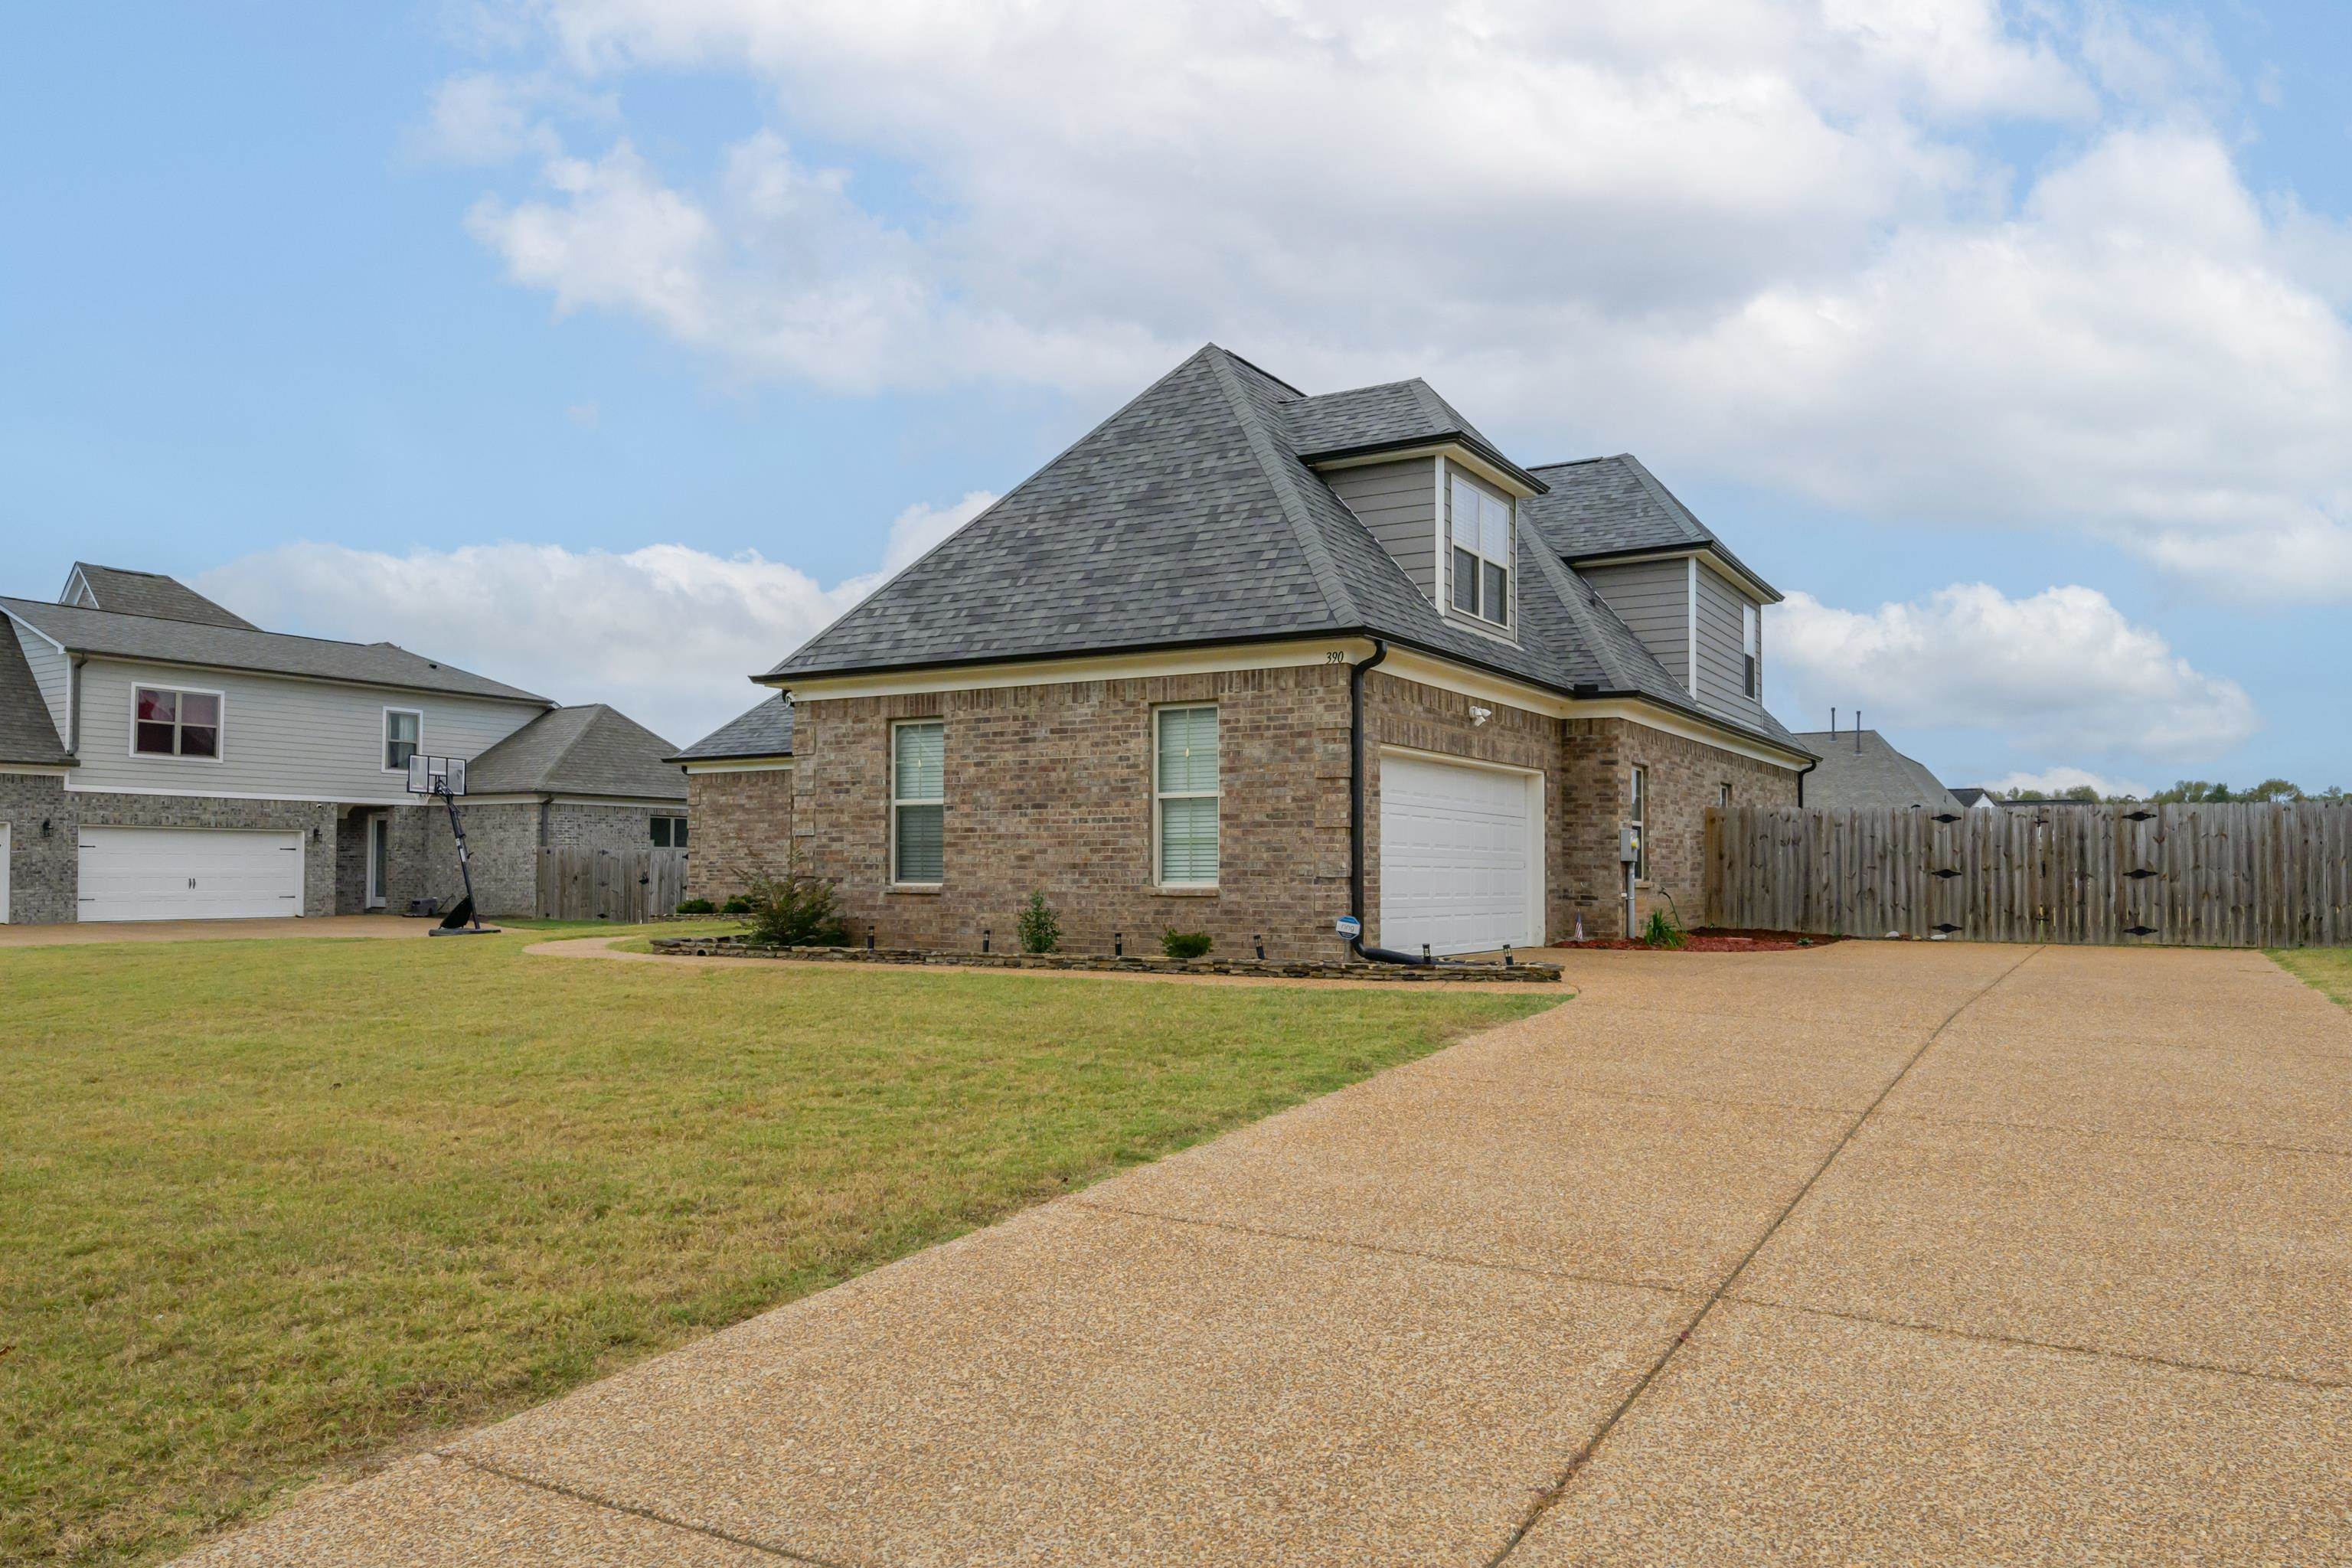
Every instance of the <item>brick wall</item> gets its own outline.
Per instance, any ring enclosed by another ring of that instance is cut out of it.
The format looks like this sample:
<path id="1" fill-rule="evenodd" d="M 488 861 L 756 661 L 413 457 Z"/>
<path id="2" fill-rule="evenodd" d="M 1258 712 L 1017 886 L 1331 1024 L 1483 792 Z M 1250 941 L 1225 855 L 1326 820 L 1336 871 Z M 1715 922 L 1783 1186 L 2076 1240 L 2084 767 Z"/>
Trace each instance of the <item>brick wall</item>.
<path id="1" fill-rule="evenodd" d="M 788 870 L 792 843 L 793 771 L 786 768 L 688 774 L 690 835 L 687 897 L 720 902 L 743 891 L 755 878 L 782 876 Z"/>
<path id="2" fill-rule="evenodd" d="M 1164 928 L 1209 931 L 1223 952 L 1244 953 L 1261 934 L 1270 956 L 1332 956 L 1340 948 L 1331 926 L 1347 903 L 1347 669 L 1330 666 L 870 699 L 808 700 L 797 704 L 792 826 L 806 870 L 839 879 L 843 904 L 859 941 L 871 924 L 882 943 L 938 948 L 977 946 L 986 928 L 999 945 L 1012 945 L 1017 910 L 1033 889 L 1045 891 L 1060 914 L 1066 950 L 1108 951 L 1116 931 L 1135 950 L 1155 951 Z M 1221 889 L 1211 893 L 1163 893 L 1152 888 L 1151 711 L 1157 704 L 1214 700 L 1221 706 Z M 945 887 L 934 893 L 891 890 L 887 886 L 889 731 L 900 717 L 945 720 Z"/>
<path id="3" fill-rule="evenodd" d="M 1663 909 L 1688 926 L 1704 919 L 1704 813 L 1718 800 L 1721 784 L 1731 784 L 1735 804 L 1795 804 L 1797 790 L 1795 773 L 1650 727 L 1613 719 L 1564 721 L 1558 825 L 1561 845 L 1553 888 L 1555 941 L 1570 932 L 1580 913 L 1591 936 L 1616 935 L 1622 928 L 1622 893 L 1617 835 L 1629 812 L 1632 768 L 1638 763 L 1649 769 L 1644 835 L 1649 876 L 1635 890 L 1636 924 Z"/>
<path id="4" fill-rule="evenodd" d="M 75 920 L 78 879 L 77 843 L 71 801 L 59 776 L 0 773 L 0 820 L 10 824 L 8 920 L 16 924 L 58 923 Z M 46 837 L 40 829 L 44 819 L 52 825 Z"/>

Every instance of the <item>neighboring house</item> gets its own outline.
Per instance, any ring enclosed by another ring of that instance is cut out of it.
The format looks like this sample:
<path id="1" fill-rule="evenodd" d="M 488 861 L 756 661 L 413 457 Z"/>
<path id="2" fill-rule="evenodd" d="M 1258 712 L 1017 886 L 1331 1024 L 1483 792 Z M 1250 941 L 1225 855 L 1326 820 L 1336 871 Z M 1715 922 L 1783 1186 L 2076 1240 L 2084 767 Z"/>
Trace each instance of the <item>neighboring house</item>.
<path id="1" fill-rule="evenodd" d="M 383 643 L 360 644 L 265 632 L 170 577 L 78 563 L 57 602 L 0 597 L 0 919 L 21 922 L 310 915 L 404 908 L 415 898 L 452 899 L 459 879 L 445 810 L 405 793 L 407 758 L 415 752 L 467 758 L 473 773 L 465 816 L 479 901 L 487 914 L 531 912 L 539 846 L 566 842 L 637 848 L 686 814 L 683 782 L 661 762 L 668 745 L 606 708 L 573 708 Z"/>
<path id="2" fill-rule="evenodd" d="M 2000 809 L 2002 803 L 2000 798 L 1988 789 L 1976 786 L 1961 786 L 1952 789 L 1951 794 L 1963 805 L 1971 809 Z"/>
<path id="3" fill-rule="evenodd" d="M 1922 809 L 1931 813 L 1959 813 L 1968 807 L 1956 793 L 1946 788 L 1924 764 L 1895 749 L 1878 731 L 1860 730 L 1801 732 L 1795 738 L 1819 755 L 1819 763 L 1805 780 L 1805 805 L 1830 809 Z"/>
<path id="4" fill-rule="evenodd" d="M 1226 952 L 1333 953 L 1336 920 L 1360 906 L 1370 942 L 1444 953 L 1526 945 L 1620 924 L 1620 827 L 1642 830 L 1641 913 L 1672 900 L 1685 923 L 1701 918 L 1704 809 L 1724 800 L 1793 802 L 1811 752 L 1760 705 L 1761 610 L 1780 598 L 1631 457 L 1522 468 L 1419 380 L 1311 397 L 1213 344 L 1206 346 L 760 679 L 791 694 L 791 724 L 744 742 L 715 736 L 683 753 L 688 768 L 761 765 L 761 783 L 693 773 L 698 843 L 795 844 L 803 869 L 833 879 L 858 937 L 943 949 L 1009 942 L 1019 905 L 1034 889 L 1055 902 L 1070 948 L 1154 951 L 1164 928 L 1207 931 Z"/>
<path id="5" fill-rule="evenodd" d="M 743 891 L 756 879 L 784 875 L 792 868 L 793 710 L 786 697 L 777 693 L 669 760 L 684 770 L 692 819 L 698 824 L 697 848 L 688 862 L 688 897 L 720 901 Z"/>

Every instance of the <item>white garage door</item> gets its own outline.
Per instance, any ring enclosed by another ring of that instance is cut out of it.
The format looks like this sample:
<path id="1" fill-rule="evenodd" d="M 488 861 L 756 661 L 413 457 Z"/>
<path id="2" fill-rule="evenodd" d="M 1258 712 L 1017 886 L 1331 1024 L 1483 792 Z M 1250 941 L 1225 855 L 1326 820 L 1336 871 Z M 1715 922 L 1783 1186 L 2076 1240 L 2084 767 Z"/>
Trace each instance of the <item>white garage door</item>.
<path id="1" fill-rule="evenodd" d="M 1415 954 L 1425 942 L 1435 955 L 1538 944 L 1541 892 L 1538 859 L 1539 781 L 1530 774 L 1387 755 L 1381 766 L 1381 946 Z"/>
<path id="2" fill-rule="evenodd" d="M 84 827 L 79 838 L 79 919 L 94 921 L 294 916 L 302 913 L 302 846 L 299 833 L 227 830 Z"/>

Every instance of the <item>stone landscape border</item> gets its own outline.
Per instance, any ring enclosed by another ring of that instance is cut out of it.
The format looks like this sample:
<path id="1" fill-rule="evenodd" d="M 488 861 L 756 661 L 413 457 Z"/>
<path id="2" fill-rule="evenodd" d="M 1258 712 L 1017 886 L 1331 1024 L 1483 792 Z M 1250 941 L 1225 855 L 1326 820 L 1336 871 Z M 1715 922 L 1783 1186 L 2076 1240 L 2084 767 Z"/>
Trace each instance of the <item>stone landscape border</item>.
<path id="1" fill-rule="evenodd" d="M 1542 963 L 1442 963 L 1427 966 L 1338 963 L 1326 961 L 1212 958 L 1176 960 L 1166 957 L 933 952 L 921 950 L 844 947 L 779 947 L 751 944 L 733 935 L 651 939 L 651 951 L 667 955 L 768 958 L 794 961 L 1122 973 L 1164 975 L 1222 975 L 1429 984 L 1455 982 L 1556 984 L 1563 977 L 1559 966 Z"/>

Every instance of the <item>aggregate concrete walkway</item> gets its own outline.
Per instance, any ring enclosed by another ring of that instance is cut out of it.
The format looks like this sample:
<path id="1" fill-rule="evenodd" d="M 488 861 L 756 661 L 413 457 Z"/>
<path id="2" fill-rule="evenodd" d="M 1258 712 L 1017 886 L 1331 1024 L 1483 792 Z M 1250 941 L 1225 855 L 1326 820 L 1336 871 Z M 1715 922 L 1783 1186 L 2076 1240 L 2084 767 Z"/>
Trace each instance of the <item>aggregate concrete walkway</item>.
<path id="1" fill-rule="evenodd" d="M 2325 1563 L 2352 1556 L 2352 1016 L 2252 953 L 1851 943 L 1790 954 L 1570 954 L 1579 1000 L 771 1313 L 285 1512 L 187 1561 L 201 1564 L 938 1565 L 1587 1565 L 1788 1563 Z"/>

